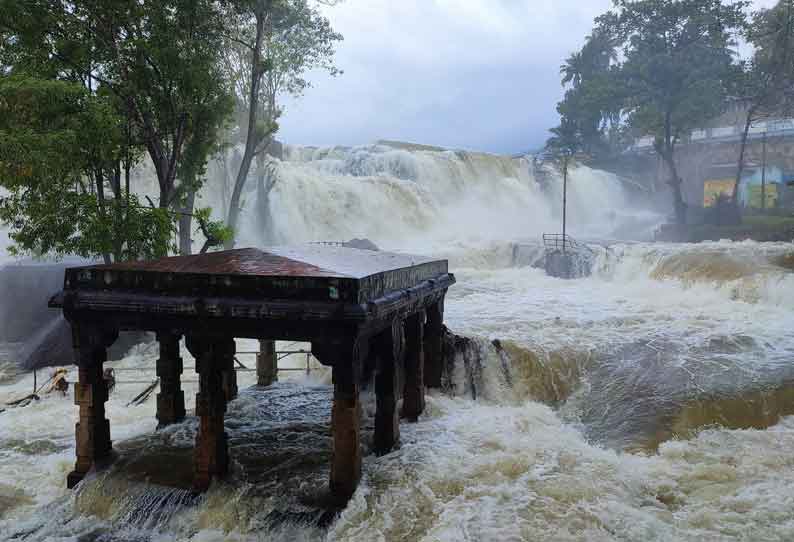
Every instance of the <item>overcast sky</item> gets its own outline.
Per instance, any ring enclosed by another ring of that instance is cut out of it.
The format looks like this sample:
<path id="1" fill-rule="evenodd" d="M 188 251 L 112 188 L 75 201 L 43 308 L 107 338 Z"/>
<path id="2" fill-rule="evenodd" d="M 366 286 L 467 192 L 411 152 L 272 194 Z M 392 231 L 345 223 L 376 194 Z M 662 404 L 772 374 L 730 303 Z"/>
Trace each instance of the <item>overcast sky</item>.
<path id="1" fill-rule="evenodd" d="M 312 75 L 313 86 L 299 101 L 287 101 L 279 138 L 288 143 L 312 145 L 354 145 L 370 143 L 380 139 L 393 139 L 451 147 L 502 153 L 511 153 L 540 147 L 548 137 L 547 129 L 557 123 L 555 105 L 562 95 L 558 67 L 570 53 L 580 48 L 592 27 L 593 19 L 611 7 L 611 0 L 344 0 L 340 5 L 324 9 L 334 28 L 346 37 L 337 50 L 336 63 L 345 73 L 335 78 L 319 74 Z M 770 6 L 775 0 L 757 0 L 756 5 Z"/>

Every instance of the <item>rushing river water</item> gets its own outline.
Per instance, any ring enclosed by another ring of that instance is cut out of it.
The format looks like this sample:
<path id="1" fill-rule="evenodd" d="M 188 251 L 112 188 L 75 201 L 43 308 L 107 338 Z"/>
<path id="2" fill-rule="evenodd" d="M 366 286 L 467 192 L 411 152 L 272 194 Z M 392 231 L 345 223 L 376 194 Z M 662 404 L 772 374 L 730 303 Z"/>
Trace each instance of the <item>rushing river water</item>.
<path id="1" fill-rule="evenodd" d="M 369 237 L 386 248 L 447 256 L 458 280 L 446 299 L 446 323 L 455 333 L 473 338 L 470 354 L 456 364 L 450 393 L 431 392 L 427 410 L 417 424 L 402 424 L 401 448 L 381 458 L 366 452 L 363 483 L 340 517 L 328 517 L 316 500 L 326 482 L 329 454 L 330 374 L 316 365 L 308 376 L 296 371 L 268 390 L 242 389 L 253 382 L 252 373 L 239 372 L 241 396 L 230 404 L 227 417 L 233 474 L 201 497 L 189 493 L 195 418 L 157 432 L 153 399 L 139 406 L 125 406 L 152 378 L 156 347 L 142 344 L 114 366 L 120 382 L 107 404 L 117 459 L 109 469 L 85 481 L 77 492 L 66 491 L 63 481 L 73 465 L 75 407 L 70 397 L 51 394 L 24 408 L 9 408 L 0 415 L 0 540 L 425 540 L 794 540 L 794 254 L 791 244 L 719 243 L 684 245 L 614 242 L 598 247 L 594 275 L 570 282 L 549 278 L 515 254 L 539 252 L 540 233 L 553 230 L 559 211 L 556 185 L 541 190 L 525 162 L 479 155 L 368 148 L 349 150 L 292 149 L 275 171 L 268 203 L 268 242 Z M 573 230 L 590 238 L 613 238 L 623 230 L 642 238 L 659 218 L 649 212 L 627 213 L 630 197 L 618 181 L 605 174 L 581 168 L 572 175 Z M 0 402 L 23 396 L 33 388 L 32 375 L 6 376 L 0 387 Z M 191 410 L 196 390 L 192 358 L 183 348 L 185 397 Z M 245 233 L 247 244 L 262 244 L 261 217 L 248 215 Z M 369 450 L 374 406 L 366 404 L 364 445 Z M 296 356 L 282 365 L 301 367 L 306 358 Z M 254 350 L 253 341 L 239 341 L 238 350 Z"/>

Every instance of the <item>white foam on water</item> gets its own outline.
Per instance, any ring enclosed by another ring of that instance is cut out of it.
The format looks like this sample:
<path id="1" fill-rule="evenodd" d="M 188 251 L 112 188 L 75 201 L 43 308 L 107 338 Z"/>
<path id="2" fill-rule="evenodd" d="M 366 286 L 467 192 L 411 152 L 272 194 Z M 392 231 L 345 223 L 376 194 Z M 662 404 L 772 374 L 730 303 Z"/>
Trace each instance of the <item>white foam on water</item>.
<path id="1" fill-rule="evenodd" d="M 486 366 L 478 401 L 432 393 L 419 424 L 402 424 L 401 448 L 383 457 L 366 456 L 363 482 L 351 502 L 327 531 L 295 524 L 258 531 L 256 518 L 240 512 L 238 489 L 216 489 L 203 504 L 171 523 L 166 531 L 129 533 L 100 516 L 78 515 L 63 484 L 73 462 L 73 426 L 76 410 L 70 399 L 51 395 L 30 406 L 0 413 L 0 500 L 13 490 L 24 492 L 0 519 L 0 534 L 31 525 L 38 540 L 81 535 L 108 527 L 118 539 L 185 540 L 452 540 L 794 540 L 794 471 L 791 467 L 794 421 L 791 417 L 766 430 L 708 428 L 687 440 L 663 442 L 658 451 L 628 452 L 595 443 L 577 418 L 579 395 L 556 410 L 529 397 L 506 392 L 495 366 Z M 789 244 L 717 243 L 691 245 L 618 244 L 600 252 L 594 276 L 572 282 L 549 278 L 539 269 L 511 267 L 515 241 L 538 243 L 543 231 L 556 231 L 559 218 L 559 178 L 545 190 L 534 181 L 527 161 L 469 153 L 415 151 L 379 146 L 352 149 L 287 148 L 287 160 L 277 165 L 275 183 L 268 202 L 273 231 L 258 233 L 252 203 L 245 207 L 242 245 L 368 237 L 384 247 L 448 257 L 459 281 L 446 298 L 446 322 L 456 333 L 511 341 L 532 352 L 590 353 L 617 373 L 648 361 L 654 370 L 645 378 L 663 381 L 678 374 L 653 392 L 673 395 L 710 386 L 721 375 L 740 386 L 778 377 L 794 357 L 794 285 L 791 272 L 773 262 L 793 251 Z M 610 236 L 622 223 L 655 218 L 647 212 L 630 212 L 621 183 L 610 175 L 580 167 L 571 174 L 572 231 L 585 237 Z M 113 440 L 119 442 L 154 431 L 154 401 L 130 409 L 124 406 L 142 387 L 119 386 L 107 404 Z M 145 346 L 111 367 L 128 368 L 153 364 L 157 350 Z M 29 392 L 33 381 L 30 375 L 0 387 L 0 402 Z M 230 411 L 236 424 L 257 414 L 249 399 L 241 398 Z M 613 401 L 647 393 L 627 378 Z M 309 383 L 329 385 L 328 372 L 314 372 Z M 196 384 L 185 382 L 185 398 L 192 404 Z M 651 360 L 631 357 L 638 346 L 653 355 Z M 185 380 L 192 379 L 191 357 L 185 352 Z M 255 341 L 240 341 L 238 350 L 256 350 Z M 240 387 L 253 382 L 252 373 L 240 373 Z M 290 363 L 299 368 L 306 361 L 298 355 Z M 120 371 L 117 379 L 132 378 L 133 372 Z M 737 348 L 714 348 L 727 342 Z"/>
<path id="2" fill-rule="evenodd" d="M 32 393 L 34 386 L 34 374 L 27 373 L 14 381 L 0 386 L 0 414 L 0 506 L 5 493 L 18 499 L 22 504 L 7 511 L 0 510 L 0 528 L 4 521 L 13 522 L 28 515 L 30 505 L 44 505 L 54 500 L 66 498 L 72 493 L 65 489 L 65 477 L 74 467 L 74 426 L 76 411 L 71 388 L 65 396 L 58 392 L 39 393 L 40 399 L 25 407 L 9 408 L 6 403 L 23 398 Z M 115 368 L 117 384 L 106 404 L 106 417 L 111 420 L 111 439 L 119 443 L 144 434 L 153 433 L 157 426 L 155 393 L 143 404 L 135 406 L 127 405 L 156 378 L 155 363 L 159 353 L 156 342 L 134 347 L 123 360 L 105 363 L 105 367 Z M 305 374 L 305 356 L 296 353 L 280 360 L 280 367 L 301 369 L 280 374 L 279 378 L 309 384 L 326 383 L 329 378 L 328 371 L 312 359 L 310 374 Z M 182 383 L 187 411 L 193 410 L 198 389 L 198 379 L 193 358 L 182 343 L 181 354 L 184 365 Z M 252 371 L 238 371 L 238 387 L 243 388 L 256 384 L 256 373 Z M 258 351 L 258 341 L 239 339 L 237 347 L 238 352 Z M 46 368 L 37 371 L 37 383 L 40 388 L 57 368 Z M 300 343 L 280 343 L 276 344 L 279 350 L 302 350 L 308 345 Z M 254 355 L 238 354 L 238 358 L 249 368 L 255 367 Z M 67 380 L 72 383 L 77 381 L 77 367 L 68 367 Z M 192 445 L 192 440 L 183 444 Z"/>
<path id="3" fill-rule="evenodd" d="M 277 243 L 329 240 L 346 240 L 353 237 L 366 237 L 384 246 L 409 248 L 460 241 L 477 242 L 527 238 L 559 230 L 562 202 L 561 181 L 557 177 L 545 191 L 531 173 L 530 160 L 462 151 L 409 151 L 378 144 L 350 149 L 312 149 L 288 147 L 285 161 L 276 161 L 272 175 L 273 187 L 266 205 L 272 218 L 272 230 L 266 233 L 256 231 L 257 226 L 252 214 L 260 205 L 248 202 L 245 212 L 247 219 L 241 231 L 245 244 Z M 569 201 L 570 233 L 588 236 L 609 234 L 617 227 L 620 213 L 625 213 L 627 199 L 620 181 L 613 176 L 581 166 L 573 169 L 569 181 Z"/>
<path id="4" fill-rule="evenodd" d="M 624 454 L 587 445 L 578 432 L 562 423 L 551 409 L 531 402 L 513 408 L 474 404 L 466 401 L 436 397 L 432 404 L 436 418 L 406 429 L 404 449 L 377 460 L 368 470 L 367 482 L 329 534 L 331 540 L 689 540 L 746 539 L 784 540 L 794 535 L 794 511 L 788 506 L 794 496 L 790 484 L 794 476 L 785 465 L 791 460 L 786 448 L 793 443 L 792 419 L 769 431 L 709 431 L 688 442 L 668 442 L 655 457 Z"/>

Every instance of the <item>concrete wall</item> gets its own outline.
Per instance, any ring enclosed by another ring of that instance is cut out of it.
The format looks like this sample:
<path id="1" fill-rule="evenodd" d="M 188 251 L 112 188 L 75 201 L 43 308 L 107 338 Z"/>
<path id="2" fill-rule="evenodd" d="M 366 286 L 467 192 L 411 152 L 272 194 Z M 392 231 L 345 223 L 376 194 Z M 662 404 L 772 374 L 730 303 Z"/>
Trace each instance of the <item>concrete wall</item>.
<path id="1" fill-rule="evenodd" d="M 738 141 L 706 144 L 692 144 L 678 148 L 679 173 L 684 181 L 684 191 L 687 202 L 693 206 L 702 206 L 703 198 L 703 184 L 708 178 L 734 177 L 740 148 Z M 794 173 L 794 137 L 770 137 L 766 142 L 767 181 L 780 180 Z M 749 141 L 745 153 L 745 163 L 746 173 L 743 182 L 749 179 L 750 183 L 760 183 L 760 169 L 763 159 L 763 146 L 760 138 Z M 720 169 L 720 174 L 714 171 Z M 666 174 L 661 170 L 660 175 Z"/>
<path id="2" fill-rule="evenodd" d="M 684 198 L 691 207 L 698 208 L 703 206 L 704 182 L 708 179 L 735 178 L 740 145 L 739 141 L 727 141 L 697 142 L 679 146 L 676 151 L 676 161 L 683 184 Z M 597 167 L 629 177 L 650 189 L 651 197 L 661 205 L 661 209 L 672 211 L 670 192 L 667 182 L 669 175 L 661 159 L 651 150 L 627 153 L 614 162 L 593 164 Z M 773 181 L 779 178 L 784 181 L 794 177 L 794 134 L 785 134 L 767 137 L 767 179 Z M 760 183 L 760 167 L 763 157 L 763 147 L 761 138 L 757 134 L 748 142 L 745 153 L 745 181 Z M 794 205 L 794 187 L 785 187 L 782 200 L 787 205 Z"/>

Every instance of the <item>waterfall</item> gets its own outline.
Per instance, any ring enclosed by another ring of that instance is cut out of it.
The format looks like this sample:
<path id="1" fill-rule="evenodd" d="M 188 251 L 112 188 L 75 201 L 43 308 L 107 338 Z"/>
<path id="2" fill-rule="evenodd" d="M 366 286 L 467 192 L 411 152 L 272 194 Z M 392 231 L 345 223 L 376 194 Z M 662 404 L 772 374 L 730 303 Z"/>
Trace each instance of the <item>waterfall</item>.
<path id="1" fill-rule="evenodd" d="M 552 182 L 538 183 L 532 172 L 531 157 L 508 157 L 475 152 L 435 150 L 391 143 L 349 148 L 338 147 L 324 148 L 286 146 L 283 160 L 274 160 L 269 171 L 267 191 L 252 183 L 246 198 L 257 203 L 246 203 L 245 220 L 240 233 L 242 244 L 262 245 L 325 240 L 346 240 L 354 237 L 367 238 L 387 247 L 432 250 L 451 241 L 480 241 L 538 238 L 543 232 L 560 230 L 562 196 L 559 175 L 552 173 Z M 579 165 L 570 176 L 568 201 L 569 231 L 580 236 L 611 236 L 626 220 L 627 195 L 619 179 L 612 175 Z M 268 221 L 260 220 L 263 209 L 267 209 Z M 651 220 L 654 226 L 659 218 L 654 214 Z M 261 231 L 266 221 L 270 231 Z"/>

